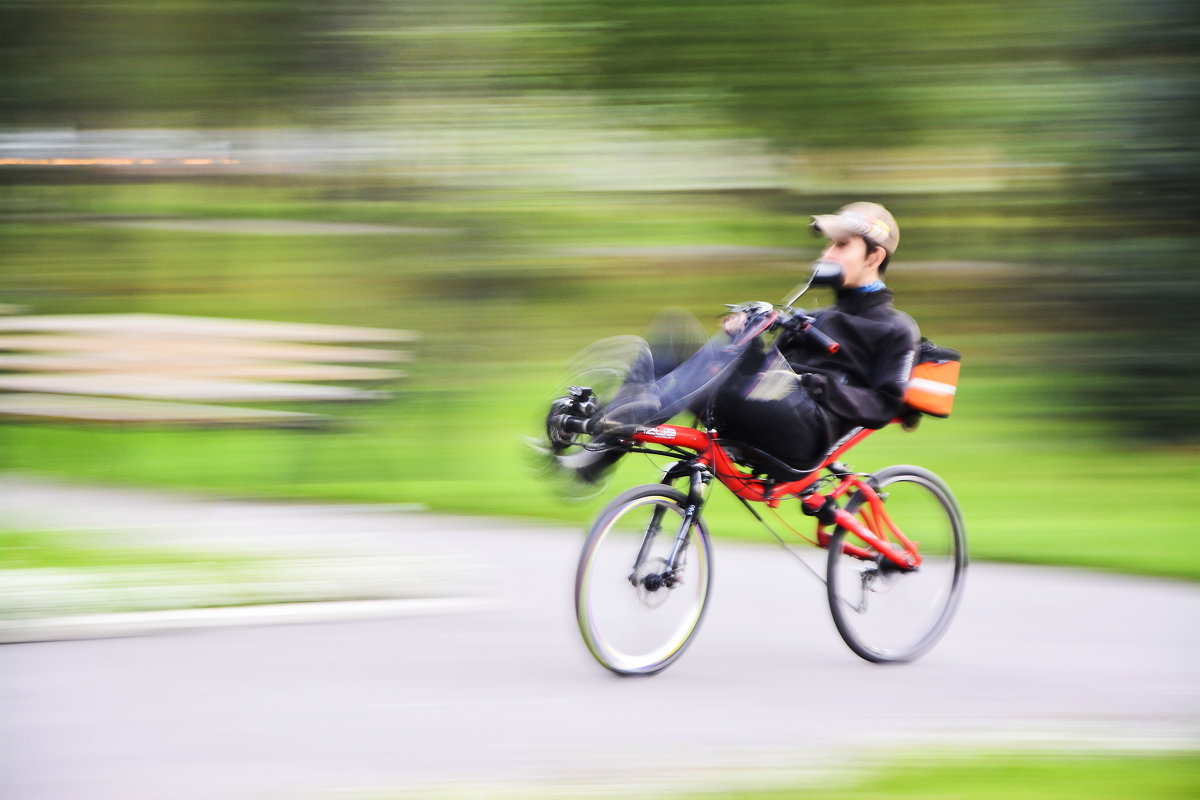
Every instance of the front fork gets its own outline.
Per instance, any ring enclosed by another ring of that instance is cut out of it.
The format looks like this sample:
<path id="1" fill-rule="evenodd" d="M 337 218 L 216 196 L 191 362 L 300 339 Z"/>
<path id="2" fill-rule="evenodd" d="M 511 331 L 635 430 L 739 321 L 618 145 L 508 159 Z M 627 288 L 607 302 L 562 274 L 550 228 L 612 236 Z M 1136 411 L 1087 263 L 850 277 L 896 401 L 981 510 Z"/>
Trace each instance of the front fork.
<path id="1" fill-rule="evenodd" d="M 628 577 L 630 583 L 636 586 L 641 583 L 653 591 L 662 586 L 670 588 L 677 582 L 677 573 L 683 566 L 684 554 L 690 540 L 691 532 L 706 500 L 706 489 L 711 479 L 711 474 L 706 465 L 694 462 L 676 462 L 664 476 L 662 483 L 669 485 L 682 478 L 689 478 L 689 488 L 686 507 L 671 552 L 661 573 L 639 577 L 642 567 L 648 556 L 654 540 L 661 530 L 661 521 L 667 509 L 661 505 L 655 508 L 633 568 Z"/>

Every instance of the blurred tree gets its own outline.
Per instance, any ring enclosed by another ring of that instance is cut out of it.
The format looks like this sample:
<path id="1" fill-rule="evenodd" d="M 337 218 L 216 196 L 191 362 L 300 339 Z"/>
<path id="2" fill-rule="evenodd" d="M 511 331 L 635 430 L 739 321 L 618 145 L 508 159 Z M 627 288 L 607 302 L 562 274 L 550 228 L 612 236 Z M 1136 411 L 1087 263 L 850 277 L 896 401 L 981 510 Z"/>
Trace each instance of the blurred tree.
<path id="1" fill-rule="evenodd" d="M 1076 195 L 1068 201 L 1094 208 L 1115 222 L 1100 279 L 1077 286 L 1077 302 L 1095 309 L 1099 329 L 1089 343 L 1091 360 L 1097 363 L 1103 380 L 1097 410 L 1114 418 L 1117 430 L 1150 440 L 1200 441 L 1200 278 L 1196 264 L 1200 241 L 1200 142 L 1194 130 L 1200 119 L 1200 7 L 1185 0 L 1154 0 L 1139 4 L 1110 3 L 1105 35 L 1090 59 L 1096 81 L 1105 87 L 1104 126 L 1092 164 L 1080 165 Z"/>
<path id="2" fill-rule="evenodd" d="M 956 147 L 986 145 L 1007 150 L 1015 160 L 1062 165 L 1058 185 L 1012 186 L 1011 192 L 1031 196 L 1024 210 L 1041 220 L 1032 227 L 1014 219 L 1005 233 L 1010 240 L 1026 236 L 1025 258 L 1039 264 L 1087 267 L 1070 275 L 1049 293 L 1073 306 L 1088 335 L 1082 352 L 1067 345 L 1073 365 L 1087 364 L 1094 376 L 1080 405 L 1112 422 L 1112 431 L 1165 440 L 1200 439 L 1200 282 L 1195 273 L 1200 165 L 1197 149 L 1200 9 L 1186 0 L 1157 0 L 1136 4 L 1106 0 L 1050 0 L 987 4 L 949 0 L 915 3 L 874 0 L 846 5 L 778 0 L 735 2 L 729 0 L 594 0 L 584 13 L 600 18 L 592 85 L 620 102 L 667 109 L 683 104 L 721 116 L 725 132 L 767 136 L 783 147 L 838 147 L 841 152 L 916 145 L 953 152 Z M 1059 217 L 1060 228 L 1046 232 L 1046 217 Z"/>
<path id="3" fill-rule="evenodd" d="M 303 118 L 333 73 L 365 71 L 367 51 L 339 38 L 319 35 L 341 20 L 337 6 L 309 0 L 117 0 L 90 3 L 85 0 L 0 0 L 0 120 L 9 125 L 67 125 L 85 127 L 210 127 L 226 125 L 271 124 Z"/>
<path id="4" fill-rule="evenodd" d="M 0 0 L 0 124 L 15 125 L 202 127 L 365 120 L 371 124 L 480 125 L 478 100 L 491 102 L 498 126 L 510 101 L 567 93 L 673 137 L 746 136 L 767 139 L 786 151 L 835 149 L 845 160 L 880 148 L 913 147 L 929 152 L 996 151 L 1014 162 L 1053 166 L 1058 180 L 1010 181 L 1003 196 L 975 196 L 1006 223 L 997 237 L 1024 260 L 1093 268 L 1060 288 L 1090 327 L 1086 362 L 1099 380 L 1087 405 L 1138 435 L 1200 437 L 1200 321 L 1193 312 L 1200 295 L 1194 274 L 1200 171 L 1197 143 L 1200 10 L 1191 0 L 1027 0 L 1017 3 L 873 0 L 844 4 L 793 0 L 305 0 Z M 962 241 L 936 241 L 941 258 L 961 257 Z M 929 196 L 884 198 L 914 208 L 932 206 Z M 937 213 L 965 216 L 956 198 Z M 537 104 L 510 103 L 525 115 Z M 457 118 L 451 101 L 467 101 Z"/>
<path id="5" fill-rule="evenodd" d="M 1104 31 L 1084 0 L 1045 0 L 1015 4 L 984 4 L 951 0 L 916 3 L 870 0 L 847 5 L 789 0 L 659 0 L 653 4 L 631 0 L 587 0 L 570 8 L 599 20 L 593 85 L 619 100 L 666 107 L 689 103 L 722 112 L 731 128 L 771 137 L 784 146 L 882 147 L 920 143 L 944 144 L 982 139 L 989 143 L 1007 143 L 1033 125 L 1035 133 L 1067 125 L 1096 99 L 1092 89 L 1067 65 L 1078 53 L 1090 51 Z"/>

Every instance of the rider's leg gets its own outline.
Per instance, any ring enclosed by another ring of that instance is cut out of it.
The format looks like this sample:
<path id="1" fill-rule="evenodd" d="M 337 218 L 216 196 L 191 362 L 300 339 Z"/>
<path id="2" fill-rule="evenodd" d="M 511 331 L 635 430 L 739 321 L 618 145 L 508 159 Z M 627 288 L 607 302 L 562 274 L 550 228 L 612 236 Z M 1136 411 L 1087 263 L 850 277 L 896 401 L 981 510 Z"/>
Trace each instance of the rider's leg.
<path id="1" fill-rule="evenodd" d="M 654 361 L 654 376 L 656 380 L 674 370 L 698 352 L 709 338 L 699 320 L 693 315 L 680 309 L 666 309 L 658 314 L 647 328 L 646 338 Z"/>
<path id="2" fill-rule="evenodd" d="M 809 466 L 826 451 L 833 440 L 835 431 L 827 414 L 801 386 L 799 378 L 781 357 L 771 356 L 756 370 L 740 369 L 734 378 L 725 382 L 717 393 L 714 403 L 714 419 L 721 437 L 739 441 L 763 451 L 799 469 Z"/>
<path id="3" fill-rule="evenodd" d="M 627 452 L 621 443 L 629 428 L 662 424 L 685 410 L 703 408 L 730 373 L 746 350 L 745 346 L 732 347 L 728 335 L 719 334 L 707 342 L 699 351 L 666 375 L 656 377 L 654 357 L 649 347 L 636 359 L 611 403 L 602 411 L 595 424 L 597 435 L 587 449 L 559 457 L 559 464 L 574 471 L 577 477 L 588 482 L 596 481 Z"/>
<path id="4" fill-rule="evenodd" d="M 703 345 L 699 351 L 665 375 L 656 376 L 654 360 L 649 351 L 633 365 L 623 385 L 604 414 L 606 420 L 619 423 L 646 425 L 662 424 L 685 410 L 704 407 L 746 351 L 745 346 L 737 347 L 730 344 L 730 337 L 719 333 Z"/>

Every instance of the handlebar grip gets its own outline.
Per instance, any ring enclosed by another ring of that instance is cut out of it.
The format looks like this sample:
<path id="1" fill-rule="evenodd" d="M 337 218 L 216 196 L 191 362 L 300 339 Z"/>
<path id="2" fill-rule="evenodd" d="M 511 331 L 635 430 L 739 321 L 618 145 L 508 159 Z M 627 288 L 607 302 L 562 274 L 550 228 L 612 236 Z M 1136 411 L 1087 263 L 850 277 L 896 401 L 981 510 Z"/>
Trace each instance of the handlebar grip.
<path id="1" fill-rule="evenodd" d="M 840 343 L 830 337 L 815 327 L 810 326 L 805 330 L 805 334 L 810 337 L 821 346 L 824 350 L 830 354 L 836 354 L 840 349 Z"/>

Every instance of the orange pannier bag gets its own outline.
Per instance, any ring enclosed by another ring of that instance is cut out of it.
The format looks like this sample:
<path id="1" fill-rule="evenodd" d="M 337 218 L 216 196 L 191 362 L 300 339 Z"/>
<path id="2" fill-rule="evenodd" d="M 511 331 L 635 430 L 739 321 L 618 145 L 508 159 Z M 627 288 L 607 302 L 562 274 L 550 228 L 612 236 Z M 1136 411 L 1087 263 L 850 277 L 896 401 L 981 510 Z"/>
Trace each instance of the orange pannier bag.
<path id="1" fill-rule="evenodd" d="M 921 340 L 904 399 L 907 406 L 923 413 L 942 418 L 949 416 L 954 401 L 960 368 L 961 354 L 954 350 L 938 346 L 926 339 Z"/>

